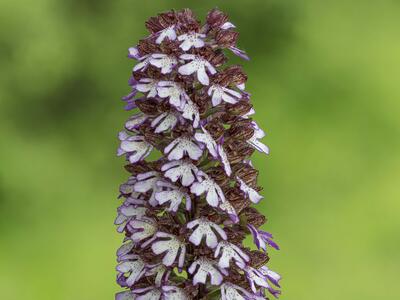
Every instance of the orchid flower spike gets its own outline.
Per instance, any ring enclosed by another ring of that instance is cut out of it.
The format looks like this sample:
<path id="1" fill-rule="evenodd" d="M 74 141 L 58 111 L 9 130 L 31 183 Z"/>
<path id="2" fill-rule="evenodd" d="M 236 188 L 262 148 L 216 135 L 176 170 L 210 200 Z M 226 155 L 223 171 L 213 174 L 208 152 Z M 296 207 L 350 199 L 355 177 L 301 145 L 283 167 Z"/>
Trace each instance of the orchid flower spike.
<path id="1" fill-rule="evenodd" d="M 122 244 L 117 251 L 117 283 L 124 289 L 116 294 L 116 300 L 188 300 L 192 299 L 259 300 L 279 296 L 281 276 L 266 265 L 269 249 L 279 249 L 271 234 L 261 228 L 267 219 L 253 206 L 264 199 L 257 181 L 258 173 L 249 158 L 256 150 L 267 155 L 270 149 L 260 140 L 266 135 L 253 119 L 255 112 L 250 100 L 250 94 L 244 90 L 247 76 L 239 66 L 226 66 L 229 52 L 247 60 L 247 54 L 238 48 L 236 27 L 224 12 L 214 9 L 208 13 L 205 24 L 200 23 L 190 9 L 172 10 L 151 18 L 145 23 L 150 35 L 128 49 L 128 58 L 136 62 L 129 80 L 129 94 L 123 98 L 126 110 L 131 112 L 118 136 L 120 142 L 117 153 L 126 159 L 125 169 L 129 172 L 127 180 L 119 186 L 119 202 L 115 222 L 118 232 L 124 235 Z M 253 249 L 247 248 L 242 244 L 247 234 L 253 237 Z"/>

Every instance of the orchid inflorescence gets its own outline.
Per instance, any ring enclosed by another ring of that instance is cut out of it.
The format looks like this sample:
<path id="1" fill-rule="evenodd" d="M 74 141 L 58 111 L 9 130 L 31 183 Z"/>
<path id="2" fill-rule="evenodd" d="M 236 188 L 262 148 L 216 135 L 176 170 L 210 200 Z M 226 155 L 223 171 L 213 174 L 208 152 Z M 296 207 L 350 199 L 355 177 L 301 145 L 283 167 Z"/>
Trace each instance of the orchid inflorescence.
<path id="1" fill-rule="evenodd" d="M 241 299 L 267 299 L 268 293 L 278 297 L 280 276 L 265 265 L 268 261 L 267 247 L 279 249 L 271 234 L 260 229 L 267 219 L 251 205 L 262 200 L 257 182 L 258 171 L 254 168 L 249 158 L 255 150 L 268 154 L 269 150 L 260 140 L 265 134 L 251 118 L 254 111 L 250 102 L 250 94 L 244 91 L 247 77 L 239 65 L 224 66 L 228 58 L 223 51 L 227 50 L 244 59 L 248 59 L 246 53 L 236 47 L 238 33 L 234 31 L 235 25 L 228 21 L 227 15 L 216 9 L 210 11 L 203 27 L 196 19 L 191 10 L 185 9 L 180 11 L 169 11 L 150 18 L 145 24 L 151 35 L 140 41 L 136 47 L 130 47 L 128 57 L 137 61 L 129 81 L 131 93 L 122 99 L 126 102 L 126 111 L 138 108 L 139 112 L 130 117 L 125 124 L 125 130 L 119 133 L 120 144 L 117 155 L 124 155 L 129 163 L 124 167 L 131 175 L 120 187 L 120 196 L 124 201 L 118 209 L 118 215 L 115 222 L 120 232 L 125 234 L 124 244 L 117 251 L 117 283 L 126 290 L 115 295 L 117 300 L 200 299 L 236 300 Z M 247 234 L 251 234 L 258 250 L 252 250 L 244 246 L 243 242 Z M 161 153 L 161 159 L 145 160 L 155 148 Z"/>

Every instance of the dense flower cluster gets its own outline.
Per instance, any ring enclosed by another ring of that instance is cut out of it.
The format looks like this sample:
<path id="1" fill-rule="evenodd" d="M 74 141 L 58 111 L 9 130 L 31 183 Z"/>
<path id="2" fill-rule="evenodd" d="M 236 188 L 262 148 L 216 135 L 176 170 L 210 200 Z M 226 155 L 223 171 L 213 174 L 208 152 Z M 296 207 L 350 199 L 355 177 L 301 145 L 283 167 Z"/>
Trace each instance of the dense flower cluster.
<path id="1" fill-rule="evenodd" d="M 268 261 L 267 247 L 278 248 L 270 233 L 260 230 L 267 219 L 251 206 L 262 199 L 257 181 L 258 172 L 249 159 L 255 150 L 268 154 L 268 148 L 260 140 L 265 134 L 250 117 L 254 112 L 250 100 L 250 94 L 244 91 L 247 77 L 239 65 L 224 66 L 227 60 L 225 49 L 242 58 L 248 59 L 245 53 L 236 47 L 237 33 L 225 14 L 216 9 L 209 12 L 205 24 L 201 25 L 189 9 L 170 11 L 149 19 L 145 24 L 151 35 L 140 41 L 136 47 L 129 48 L 129 57 L 137 61 L 129 81 L 132 92 L 122 99 L 126 102 L 126 110 L 139 109 L 126 123 L 125 129 L 119 133 L 120 144 L 117 155 L 124 155 L 128 162 L 126 169 L 131 175 L 120 187 L 120 196 L 124 201 L 118 209 L 118 215 L 115 222 L 120 232 L 125 234 L 124 243 L 117 252 L 117 283 L 126 290 L 115 295 L 117 300 L 200 299 L 238 300 L 243 299 L 267 299 L 269 293 L 277 297 L 280 277 L 265 265 Z M 247 234 L 251 234 L 258 251 L 244 247 L 243 242 Z M 145 160 L 154 148 L 160 152 L 159 159 Z"/>

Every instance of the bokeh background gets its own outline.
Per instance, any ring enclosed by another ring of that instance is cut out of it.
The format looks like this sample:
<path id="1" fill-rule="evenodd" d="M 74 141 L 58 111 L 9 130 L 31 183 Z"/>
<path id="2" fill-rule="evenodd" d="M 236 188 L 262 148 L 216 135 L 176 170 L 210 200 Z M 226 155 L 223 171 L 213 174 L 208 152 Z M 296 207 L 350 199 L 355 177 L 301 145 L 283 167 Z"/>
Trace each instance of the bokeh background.
<path id="1" fill-rule="evenodd" d="M 203 19 L 207 10 L 216 6 L 228 12 L 241 33 L 239 44 L 253 59 L 242 64 L 249 75 L 248 87 L 257 112 L 255 119 L 269 134 L 264 140 L 273 150 L 268 158 L 256 154 L 255 163 L 260 170 L 265 199 L 261 207 L 270 220 L 264 228 L 274 233 L 281 248 L 280 253 L 271 251 L 271 267 L 283 275 L 283 300 L 347 300 L 400 299 L 400 186 L 400 2 L 387 0 L 374 1 L 260 0 L 232 1 L 35 0 L 0 0 L 0 298 L 10 300 L 110 300 L 118 289 L 114 281 L 115 250 L 121 241 L 113 225 L 117 204 L 117 187 L 128 175 L 122 170 L 123 160 L 115 157 L 117 142 L 116 135 L 128 115 L 119 99 L 129 91 L 127 82 L 133 62 L 126 58 L 126 49 L 145 35 L 144 20 L 158 12 L 172 8 L 190 7 Z"/>

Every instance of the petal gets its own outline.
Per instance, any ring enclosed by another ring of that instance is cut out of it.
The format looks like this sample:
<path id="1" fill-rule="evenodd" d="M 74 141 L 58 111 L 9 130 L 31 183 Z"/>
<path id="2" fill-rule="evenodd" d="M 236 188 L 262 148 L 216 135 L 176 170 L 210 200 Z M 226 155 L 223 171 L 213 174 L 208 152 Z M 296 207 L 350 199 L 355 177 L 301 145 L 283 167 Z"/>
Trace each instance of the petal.
<path id="1" fill-rule="evenodd" d="M 204 66 L 200 66 L 197 70 L 197 77 L 200 83 L 201 83 L 206 86 L 209 85 L 209 78 L 205 70 L 205 68 Z"/>
<path id="2" fill-rule="evenodd" d="M 197 70 L 196 64 L 194 62 L 190 62 L 190 63 L 184 65 L 180 67 L 179 66 L 178 72 L 183 75 L 190 75 L 196 72 Z"/>

